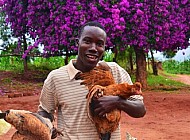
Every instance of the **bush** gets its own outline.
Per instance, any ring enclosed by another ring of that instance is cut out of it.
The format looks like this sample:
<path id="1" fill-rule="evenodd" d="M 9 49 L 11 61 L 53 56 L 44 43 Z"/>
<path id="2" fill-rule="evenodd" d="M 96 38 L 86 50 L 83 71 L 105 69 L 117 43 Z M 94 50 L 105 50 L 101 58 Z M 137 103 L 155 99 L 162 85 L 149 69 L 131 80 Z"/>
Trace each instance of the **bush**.
<path id="1" fill-rule="evenodd" d="M 168 61 L 164 61 L 163 64 L 163 68 L 167 73 L 178 74 L 190 74 L 190 60 L 186 60 L 182 62 L 177 61 L 173 60 L 166 60 Z"/>

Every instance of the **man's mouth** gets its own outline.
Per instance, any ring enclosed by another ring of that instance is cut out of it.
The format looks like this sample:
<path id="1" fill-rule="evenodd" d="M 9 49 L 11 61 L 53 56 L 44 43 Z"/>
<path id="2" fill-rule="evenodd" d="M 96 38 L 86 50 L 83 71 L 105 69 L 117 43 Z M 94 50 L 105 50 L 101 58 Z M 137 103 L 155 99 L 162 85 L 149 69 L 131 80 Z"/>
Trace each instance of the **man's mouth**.
<path id="1" fill-rule="evenodd" d="M 97 60 L 98 57 L 95 55 L 86 55 L 88 59 L 91 59 L 89 60 L 93 61 Z"/>

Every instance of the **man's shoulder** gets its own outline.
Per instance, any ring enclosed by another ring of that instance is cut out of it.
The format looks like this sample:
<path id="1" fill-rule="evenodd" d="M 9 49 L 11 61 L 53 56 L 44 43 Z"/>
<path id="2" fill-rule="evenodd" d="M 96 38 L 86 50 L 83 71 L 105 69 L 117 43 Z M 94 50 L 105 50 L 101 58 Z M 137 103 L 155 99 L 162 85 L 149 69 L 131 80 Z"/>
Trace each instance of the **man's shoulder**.
<path id="1" fill-rule="evenodd" d="M 103 63 L 109 66 L 110 67 L 117 67 L 119 65 L 115 62 L 111 62 L 101 61 L 99 63 L 103 64 Z"/>
<path id="2" fill-rule="evenodd" d="M 104 62 L 106 63 L 110 66 L 116 66 L 119 65 L 115 62 Z"/>
<path id="3" fill-rule="evenodd" d="M 119 69 L 120 66 L 115 62 L 108 62 L 102 61 L 102 63 L 106 63 L 107 66 L 110 67 L 111 70 L 115 70 Z"/>
<path id="4" fill-rule="evenodd" d="M 63 74 L 65 71 L 66 73 L 67 65 L 66 65 L 64 66 L 63 66 L 59 68 L 53 70 L 48 74 L 52 75 L 56 75 Z"/>
<path id="5" fill-rule="evenodd" d="M 119 73 L 122 74 L 128 74 L 128 73 L 125 69 L 115 62 L 106 62 L 106 63 L 110 68 L 112 71 L 113 72 Z"/>

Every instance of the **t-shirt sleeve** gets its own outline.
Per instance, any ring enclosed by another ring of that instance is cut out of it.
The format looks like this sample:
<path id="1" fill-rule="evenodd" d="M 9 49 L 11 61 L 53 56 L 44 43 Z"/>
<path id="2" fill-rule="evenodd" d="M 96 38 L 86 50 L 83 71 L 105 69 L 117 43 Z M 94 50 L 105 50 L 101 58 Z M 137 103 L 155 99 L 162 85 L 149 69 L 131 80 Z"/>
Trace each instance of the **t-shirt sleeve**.
<path id="1" fill-rule="evenodd" d="M 133 84 L 130 76 L 126 70 L 121 67 L 116 63 L 115 62 L 111 62 L 107 64 L 111 67 L 111 69 L 112 73 L 116 82 L 118 83 L 122 83 L 127 82 L 129 84 Z M 128 100 L 139 100 L 143 101 L 143 96 L 139 95 L 133 95 L 129 97 Z"/>
<path id="2" fill-rule="evenodd" d="M 126 71 L 116 63 L 114 62 L 107 62 L 109 67 L 111 68 L 111 71 L 114 78 L 116 82 L 116 83 L 120 84 L 119 83 L 127 82 L 128 84 L 132 84 L 131 78 L 127 72 L 128 71 Z"/>
<path id="3" fill-rule="evenodd" d="M 41 93 L 39 100 L 40 103 L 38 107 L 38 111 L 42 111 L 44 110 L 48 112 L 48 113 L 52 113 L 53 114 L 56 108 L 57 100 L 56 101 L 55 84 L 53 78 L 53 72 L 49 72 L 51 73 L 49 74 L 44 82 L 44 83 Z"/>

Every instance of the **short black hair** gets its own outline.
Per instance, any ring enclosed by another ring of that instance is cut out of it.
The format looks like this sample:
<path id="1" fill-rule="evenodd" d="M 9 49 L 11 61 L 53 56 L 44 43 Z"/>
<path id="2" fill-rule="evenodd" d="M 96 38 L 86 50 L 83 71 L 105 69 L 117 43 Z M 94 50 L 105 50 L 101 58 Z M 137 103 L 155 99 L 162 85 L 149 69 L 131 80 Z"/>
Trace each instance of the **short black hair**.
<path id="1" fill-rule="evenodd" d="M 102 24 L 98 23 L 100 22 L 95 21 L 91 21 L 89 22 L 88 22 L 81 26 L 78 36 L 80 38 L 85 26 L 93 26 L 98 27 L 105 31 L 106 34 L 106 31 Z"/>

